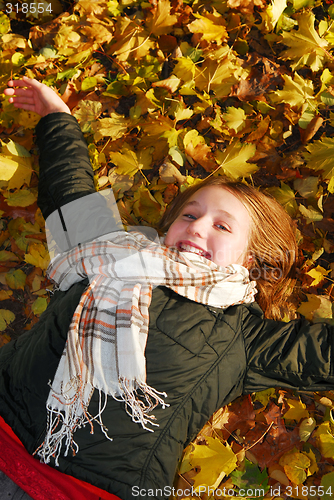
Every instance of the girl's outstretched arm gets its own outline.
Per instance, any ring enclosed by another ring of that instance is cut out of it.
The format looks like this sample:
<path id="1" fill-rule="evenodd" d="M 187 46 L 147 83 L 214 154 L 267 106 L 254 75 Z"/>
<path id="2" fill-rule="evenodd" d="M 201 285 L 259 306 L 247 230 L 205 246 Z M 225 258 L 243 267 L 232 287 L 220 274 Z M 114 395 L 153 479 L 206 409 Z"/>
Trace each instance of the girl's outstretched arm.
<path id="1" fill-rule="evenodd" d="M 9 102 L 15 104 L 13 106 L 37 113 L 43 117 L 51 113 L 60 112 L 71 114 L 70 110 L 60 97 L 48 86 L 37 81 L 23 76 L 22 79 L 8 81 L 8 87 L 4 91 L 4 95 L 11 96 Z"/>

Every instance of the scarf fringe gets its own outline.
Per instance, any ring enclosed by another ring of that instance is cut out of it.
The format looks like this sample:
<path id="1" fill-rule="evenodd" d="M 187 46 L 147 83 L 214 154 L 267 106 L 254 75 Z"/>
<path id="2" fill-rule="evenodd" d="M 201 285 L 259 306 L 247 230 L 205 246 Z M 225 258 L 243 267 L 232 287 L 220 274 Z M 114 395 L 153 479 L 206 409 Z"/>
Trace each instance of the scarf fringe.
<path id="1" fill-rule="evenodd" d="M 77 393 L 72 398 L 62 390 L 61 394 L 57 393 L 51 388 L 53 398 L 59 402 L 62 407 L 66 407 L 65 411 L 57 409 L 57 403 L 49 403 L 47 406 L 47 426 L 45 439 L 41 445 L 37 448 L 33 454 L 38 456 L 43 463 L 50 463 L 52 457 L 54 458 L 56 466 L 59 466 L 59 458 L 61 451 L 64 445 L 65 449 L 63 454 L 66 458 L 71 448 L 74 457 L 78 452 L 79 448 L 73 437 L 76 430 L 89 424 L 91 428 L 90 434 L 94 434 L 93 422 L 98 423 L 103 433 L 108 440 L 114 441 L 108 434 L 108 429 L 103 423 L 102 418 L 102 414 L 107 404 L 107 394 L 101 389 L 99 389 L 99 411 L 94 417 L 88 412 L 87 405 Z M 144 429 L 148 431 L 153 432 L 153 430 L 146 425 L 158 426 L 160 425 L 152 421 L 156 419 L 154 415 L 148 415 L 152 410 L 160 404 L 163 410 L 170 405 L 163 400 L 168 396 L 165 392 L 159 392 L 145 383 L 141 382 L 136 382 L 136 389 L 133 388 L 133 383 L 121 378 L 119 381 L 120 396 L 112 395 L 115 400 L 124 402 L 126 413 L 131 417 L 133 422 L 141 424 Z M 72 390 L 80 384 L 79 378 L 74 378 L 70 383 Z M 141 390 L 141 396 L 137 393 Z M 88 405 L 91 398 L 90 394 Z M 104 400 L 102 405 L 103 396 Z"/>
<path id="2" fill-rule="evenodd" d="M 166 398 L 167 394 L 164 392 L 160 392 L 143 382 L 136 382 L 137 390 L 131 389 L 129 381 L 121 378 L 119 381 L 121 392 L 121 396 L 118 398 L 114 397 L 116 400 L 125 402 L 126 413 L 131 417 L 133 422 L 141 424 L 144 429 L 154 433 L 152 428 L 147 427 L 147 423 L 154 426 L 160 426 L 152 421 L 156 419 L 154 415 L 149 415 L 147 414 L 160 404 L 163 410 L 171 405 L 166 403 L 162 397 Z M 144 400 L 139 399 L 138 388 L 143 393 Z M 131 385 L 133 385 L 132 381 Z"/>

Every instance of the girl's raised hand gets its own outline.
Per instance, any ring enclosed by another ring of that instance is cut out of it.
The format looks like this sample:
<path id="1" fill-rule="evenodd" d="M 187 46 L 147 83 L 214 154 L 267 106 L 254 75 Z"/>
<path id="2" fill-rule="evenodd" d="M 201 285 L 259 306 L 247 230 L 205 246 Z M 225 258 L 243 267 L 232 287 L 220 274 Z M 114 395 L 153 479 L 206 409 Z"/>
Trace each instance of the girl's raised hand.
<path id="1" fill-rule="evenodd" d="M 42 117 L 55 112 L 64 112 L 70 114 L 72 113 L 66 104 L 62 100 L 51 88 L 41 83 L 34 79 L 30 79 L 24 76 L 20 79 L 16 80 L 10 80 L 8 83 L 8 88 L 4 89 L 4 94 L 10 97 L 9 102 L 15 104 L 13 106 L 38 113 Z"/>

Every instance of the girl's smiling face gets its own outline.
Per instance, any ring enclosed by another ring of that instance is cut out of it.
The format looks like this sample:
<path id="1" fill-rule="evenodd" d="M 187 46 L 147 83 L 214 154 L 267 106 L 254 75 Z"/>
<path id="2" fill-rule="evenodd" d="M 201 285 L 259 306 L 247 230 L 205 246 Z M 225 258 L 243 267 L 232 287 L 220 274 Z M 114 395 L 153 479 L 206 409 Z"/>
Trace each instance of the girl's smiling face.
<path id="1" fill-rule="evenodd" d="M 176 248 L 180 251 L 188 251 L 200 254 L 220 266 L 225 267 L 231 264 L 247 265 L 251 258 L 247 256 L 247 252 L 251 220 L 249 213 L 240 200 L 228 190 L 218 186 L 208 186 L 197 191 L 184 206 L 179 215 L 169 228 L 164 242 L 166 246 Z"/>

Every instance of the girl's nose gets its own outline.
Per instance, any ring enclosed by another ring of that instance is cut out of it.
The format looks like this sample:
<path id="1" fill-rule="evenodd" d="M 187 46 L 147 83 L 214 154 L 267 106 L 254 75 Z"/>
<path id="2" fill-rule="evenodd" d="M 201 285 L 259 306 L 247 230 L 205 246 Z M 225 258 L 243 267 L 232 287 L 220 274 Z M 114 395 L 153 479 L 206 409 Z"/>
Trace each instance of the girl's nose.
<path id="1" fill-rule="evenodd" d="M 187 231 L 188 233 L 193 235 L 197 235 L 202 238 L 205 237 L 206 231 L 205 226 L 205 222 L 202 218 L 198 218 L 196 219 L 191 221 L 188 226 Z"/>

